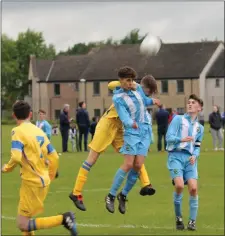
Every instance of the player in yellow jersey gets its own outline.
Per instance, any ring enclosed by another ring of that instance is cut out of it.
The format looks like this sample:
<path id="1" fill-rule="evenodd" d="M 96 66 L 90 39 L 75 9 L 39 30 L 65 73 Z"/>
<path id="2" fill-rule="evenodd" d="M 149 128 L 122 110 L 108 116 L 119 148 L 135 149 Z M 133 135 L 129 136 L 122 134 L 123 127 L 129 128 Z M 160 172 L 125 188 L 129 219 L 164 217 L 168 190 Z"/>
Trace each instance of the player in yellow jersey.
<path id="1" fill-rule="evenodd" d="M 119 118 L 116 110 L 113 104 L 112 104 L 102 117 L 96 126 L 96 130 L 93 139 L 89 145 L 90 151 L 88 157 L 80 169 L 77 177 L 73 191 L 69 196 L 74 203 L 77 208 L 83 211 L 86 211 L 86 207 L 84 206 L 82 194 L 83 187 L 87 179 L 88 174 L 91 168 L 97 161 L 101 153 L 105 151 L 107 147 L 111 144 L 117 152 L 118 152 L 123 145 L 123 128 L 122 123 Z M 139 178 L 141 182 L 142 187 L 140 193 L 142 196 L 155 194 L 155 190 L 152 186 L 145 167 L 144 164 L 141 169 Z M 155 79 L 148 77 L 144 77 L 142 80 L 142 87 L 147 96 L 149 96 L 157 92 L 157 85 Z"/>
<path id="2" fill-rule="evenodd" d="M 13 114 L 18 126 L 12 129 L 11 154 L 11 160 L 1 168 L 3 173 L 11 172 L 16 166 L 20 165 L 20 174 L 22 181 L 20 191 L 20 196 L 17 220 L 18 227 L 23 233 L 23 235 L 34 235 L 35 230 L 50 228 L 62 225 L 70 231 L 71 235 L 77 235 L 76 230 L 75 218 L 73 212 L 66 212 L 66 213 L 54 216 L 32 219 L 35 215 L 42 212 L 44 208 L 44 201 L 47 195 L 50 183 L 55 178 L 58 167 L 58 157 L 57 153 L 49 141 L 49 140 L 43 131 L 30 122 L 30 118 L 32 114 L 30 105 L 24 101 L 17 101 L 13 106 Z"/>

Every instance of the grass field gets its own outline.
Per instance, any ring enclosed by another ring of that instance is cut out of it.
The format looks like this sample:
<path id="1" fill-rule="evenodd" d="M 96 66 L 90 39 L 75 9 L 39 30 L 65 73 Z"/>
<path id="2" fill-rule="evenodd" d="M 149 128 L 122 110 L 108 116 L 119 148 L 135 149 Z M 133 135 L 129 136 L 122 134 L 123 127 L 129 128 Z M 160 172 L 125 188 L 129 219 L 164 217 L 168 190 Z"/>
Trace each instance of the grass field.
<path id="1" fill-rule="evenodd" d="M 174 214 L 172 200 L 172 195 L 173 189 L 166 165 L 167 153 L 156 153 L 156 144 L 152 144 L 152 149 L 146 161 L 146 166 L 151 178 L 153 184 L 157 191 L 154 196 L 146 197 L 139 196 L 140 183 L 138 182 L 129 196 L 128 209 L 126 214 L 122 215 L 117 211 L 113 214 L 108 213 L 105 208 L 104 198 L 108 191 L 115 173 L 122 161 L 121 155 L 115 153 L 111 147 L 104 153 L 90 173 L 89 178 L 85 187 L 84 198 L 87 208 L 87 212 L 81 212 L 76 209 L 68 196 L 73 187 L 75 178 L 78 172 L 80 166 L 86 157 L 88 153 L 71 153 L 60 155 L 60 177 L 51 185 L 49 194 L 45 202 L 45 212 L 40 216 L 49 216 L 71 210 L 76 212 L 78 227 L 80 235 L 139 235 L 143 234 L 178 235 L 224 235 L 224 152 L 218 152 L 210 151 L 212 148 L 211 138 L 208 127 L 205 127 L 205 133 L 199 165 L 199 212 L 197 222 L 197 232 L 190 232 L 186 231 L 180 232 L 176 232 L 174 228 Z M 19 167 L 11 173 L 2 175 L 2 235 L 20 235 L 20 231 L 16 227 L 15 216 L 16 218 L 20 183 Z M 2 163 L 6 163 L 10 157 L 10 142 L 11 126 L 2 126 Z M 53 229 L 38 231 L 34 233 L 37 235 L 68 235 L 68 232 L 62 227 L 58 227 Z M 188 206 L 188 198 L 187 189 L 185 189 L 183 204 L 183 216 L 186 225 L 189 215 Z M 61 137 L 53 137 L 52 141 L 56 149 L 61 152 Z"/>

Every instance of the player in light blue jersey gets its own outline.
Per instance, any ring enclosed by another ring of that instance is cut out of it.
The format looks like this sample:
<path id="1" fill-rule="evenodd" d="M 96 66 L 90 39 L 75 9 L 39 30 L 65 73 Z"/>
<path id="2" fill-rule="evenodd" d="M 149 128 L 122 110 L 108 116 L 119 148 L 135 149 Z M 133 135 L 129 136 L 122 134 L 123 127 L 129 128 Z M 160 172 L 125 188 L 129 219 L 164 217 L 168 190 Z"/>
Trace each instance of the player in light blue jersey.
<path id="1" fill-rule="evenodd" d="M 36 126 L 43 130 L 44 134 L 45 133 L 49 140 L 51 140 L 52 128 L 50 124 L 49 125 L 48 121 L 45 120 L 46 116 L 46 112 L 42 109 L 40 109 L 38 113 L 39 115 L 39 120 L 36 121 Z"/>
<path id="2" fill-rule="evenodd" d="M 135 184 L 138 178 L 140 170 L 148 153 L 149 145 L 150 147 L 152 129 L 150 123 L 149 116 L 147 113 L 146 107 L 154 104 L 160 104 L 159 100 L 157 99 L 148 98 L 144 93 L 140 85 L 137 85 L 136 90 L 132 90 L 133 80 L 136 76 L 136 72 L 130 67 L 124 67 L 119 70 L 118 75 L 121 84 L 121 88 L 114 90 L 113 100 L 114 104 L 124 128 L 124 143 L 120 151 L 124 156 L 124 162 L 118 170 L 116 174 L 111 188 L 109 193 L 106 197 L 106 208 L 110 213 L 114 213 L 114 203 L 117 192 L 127 175 L 127 181 L 122 191 L 117 196 L 119 203 L 119 210 L 122 215 L 126 210 L 125 202 L 128 194 Z"/>
<path id="3" fill-rule="evenodd" d="M 198 121 L 197 116 L 203 106 L 203 101 L 195 95 L 193 93 L 189 98 L 187 106 L 187 113 L 183 115 L 179 115 L 175 116 L 170 125 L 167 132 L 166 137 L 168 156 L 167 166 L 170 172 L 175 188 L 173 195 L 174 206 L 176 218 L 176 227 L 178 230 L 182 230 L 185 228 L 183 223 L 181 207 L 184 187 L 184 183 L 187 183 L 190 196 L 189 201 L 190 214 L 187 229 L 190 230 L 196 230 L 196 220 L 198 208 L 198 200 L 197 183 L 198 175 L 197 164 L 200 153 L 200 149 L 201 143 L 203 138 L 204 128 Z"/>

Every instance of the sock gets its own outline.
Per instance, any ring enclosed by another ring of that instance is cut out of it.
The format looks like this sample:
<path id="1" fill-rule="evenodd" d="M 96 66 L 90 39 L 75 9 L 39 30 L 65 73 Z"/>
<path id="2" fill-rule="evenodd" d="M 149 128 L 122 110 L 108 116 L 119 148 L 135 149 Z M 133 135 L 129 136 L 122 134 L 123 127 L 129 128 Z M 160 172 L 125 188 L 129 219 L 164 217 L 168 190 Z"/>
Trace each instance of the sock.
<path id="1" fill-rule="evenodd" d="M 91 165 L 86 161 L 85 161 L 79 171 L 78 174 L 75 184 L 73 191 L 73 194 L 76 195 L 81 195 L 81 193 L 83 189 L 83 187 L 87 180 L 87 176 L 92 166 L 93 165 Z"/>
<path id="2" fill-rule="evenodd" d="M 141 182 L 142 187 L 144 187 L 148 185 L 150 185 L 150 183 L 151 183 L 147 172 L 144 163 L 141 168 L 139 178 Z"/>
<path id="3" fill-rule="evenodd" d="M 118 169 L 118 170 L 114 178 L 113 185 L 111 186 L 110 193 L 111 195 L 116 196 L 116 194 L 118 190 L 122 184 L 123 181 L 127 173 L 128 172 L 123 171 L 122 169 Z"/>
<path id="4" fill-rule="evenodd" d="M 196 221 L 198 209 L 198 196 L 190 196 L 189 199 L 190 216 L 190 220 L 192 220 Z"/>
<path id="5" fill-rule="evenodd" d="M 138 178 L 139 174 L 138 172 L 137 172 L 133 169 L 132 168 L 128 174 L 127 179 L 127 180 L 123 189 L 122 192 L 123 195 L 127 196 L 128 194 L 135 184 Z"/>
<path id="6" fill-rule="evenodd" d="M 41 229 L 45 229 L 55 227 L 61 225 L 63 220 L 63 215 L 56 215 L 58 216 L 46 217 L 33 219 L 29 221 L 28 230 L 29 232 L 35 230 Z"/>
<path id="7" fill-rule="evenodd" d="M 30 236 L 35 235 L 34 231 L 30 231 L 32 232 L 22 232 L 22 235 L 25 236 Z"/>
<path id="8" fill-rule="evenodd" d="M 175 213 L 176 217 L 181 217 L 182 215 L 181 211 L 182 199 L 183 195 L 182 193 L 180 194 L 176 194 L 178 193 L 174 192 L 173 197 L 174 201 L 174 205 Z"/>

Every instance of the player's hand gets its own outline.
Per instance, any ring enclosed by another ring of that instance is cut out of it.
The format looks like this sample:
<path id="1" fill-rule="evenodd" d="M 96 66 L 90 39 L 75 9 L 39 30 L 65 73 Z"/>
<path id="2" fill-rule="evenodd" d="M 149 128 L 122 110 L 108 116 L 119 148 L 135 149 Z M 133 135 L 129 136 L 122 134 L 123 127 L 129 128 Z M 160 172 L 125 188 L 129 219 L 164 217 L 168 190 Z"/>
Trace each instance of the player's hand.
<path id="1" fill-rule="evenodd" d="M 188 136 L 184 138 L 180 141 L 183 142 L 192 142 L 193 141 L 193 137 L 192 136 Z"/>
<path id="2" fill-rule="evenodd" d="M 137 129 L 138 127 L 137 123 L 135 121 L 132 126 L 132 128 Z"/>
<path id="3" fill-rule="evenodd" d="M 1 172 L 4 173 L 5 172 L 5 168 L 6 164 L 5 163 L 2 167 Z"/>
<path id="4" fill-rule="evenodd" d="M 193 165 L 194 165 L 196 158 L 195 156 L 191 156 L 189 159 L 189 160 L 192 166 Z"/>
<path id="5" fill-rule="evenodd" d="M 161 105 L 161 103 L 159 99 L 157 99 L 153 98 L 153 104 L 159 106 Z"/>
<path id="6" fill-rule="evenodd" d="M 136 90 L 137 88 L 137 84 L 135 83 L 133 83 L 131 89 L 132 90 Z"/>

